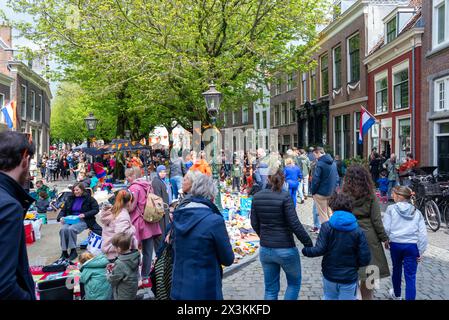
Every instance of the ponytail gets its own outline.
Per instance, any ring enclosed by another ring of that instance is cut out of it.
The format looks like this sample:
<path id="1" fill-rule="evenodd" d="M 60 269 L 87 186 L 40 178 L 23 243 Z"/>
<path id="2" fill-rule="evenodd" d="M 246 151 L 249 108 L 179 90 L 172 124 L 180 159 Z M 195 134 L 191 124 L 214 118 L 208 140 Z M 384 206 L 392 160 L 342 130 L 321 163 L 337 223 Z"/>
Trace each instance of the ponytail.
<path id="1" fill-rule="evenodd" d="M 117 194 L 112 210 L 115 219 L 116 218 L 124 207 L 132 200 L 132 196 L 131 193 L 126 190 L 120 190 Z"/>

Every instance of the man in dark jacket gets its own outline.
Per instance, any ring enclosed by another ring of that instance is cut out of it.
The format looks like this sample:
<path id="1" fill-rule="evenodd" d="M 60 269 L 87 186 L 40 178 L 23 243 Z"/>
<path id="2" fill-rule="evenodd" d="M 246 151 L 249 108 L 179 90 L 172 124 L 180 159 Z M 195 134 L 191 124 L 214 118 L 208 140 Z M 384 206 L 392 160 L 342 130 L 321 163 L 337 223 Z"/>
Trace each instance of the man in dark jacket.
<path id="1" fill-rule="evenodd" d="M 173 192 L 173 198 L 176 199 L 178 198 L 180 193 L 182 193 L 182 181 L 184 174 L 185 176 L 186 170 L 186 169 L 181 157 L 175 157 L 178 155 L 174 155 L 174 157 L 170 162 L 170 182 L 172 186 Z"/>
<path id="2" fill-rule="evenodd" d="M 29 267 L 23 222 L 25 214 L 33 202 L 35 200 L 27 194 L 23 188 L 27 181 L 29 174 L 30 160 L 33 156 L 35 152 L 35 146 L 25 135 L 17 132 L 10 131 L 0 132 L 0 300 L 35 300 L 35 285 Z"/>
<path id="3" fill-rule="evenodd" d="M 363 231 L 358 225 L 357 220 L 352 213 L 352 200 L 349 195 L 341 194 L 334 194 L 329 201 L 333 214 L 329 220 L 322 225 L 315 247 L 305 247 L 302 251 L 305 256 L 310 257 L 324 256 L 322 262 L 324 297 L 325 300 L 356 300 L 356 295 L 358 279 L 358 268 L 366 266 L 370 263 L 371 255 L 367 240 Z"/>
<path id="4" fill-rule="evenodd" d="M 162 236 L 165 233 L 166 227 L 169 223 L 169 211 L 168 207 L 169 203 L 169 196 L 167 192 L 167 186 L 164 181 L 166 174 L 166 167 L 163 165 L 159 165 L 156 170 L 157 175 L 152 181 L 152 185 L 154 194 L 159 197 L 163 199 L 164 203 L 168 205 L 164 216 L 159 222 L 161 229 L 162 233 L 163 234 L 154 238 L 154 245 L 156 251 L 159 247 L 162 240 Z"/>
<path id="5" fill-rule="evenodd" d="M 328 200 L 335 190 L 338 180 L 338 173 L 336 164 L 331 156 L 325 153 L 324 149 L 321 147 L 314 148 L 314 154 L 317 160 L 317 161 L 312 180 L 311 190 L 313 198 L 317 206 L 320 222 L 323 223 L 329 220 L 329 215 Z"/>

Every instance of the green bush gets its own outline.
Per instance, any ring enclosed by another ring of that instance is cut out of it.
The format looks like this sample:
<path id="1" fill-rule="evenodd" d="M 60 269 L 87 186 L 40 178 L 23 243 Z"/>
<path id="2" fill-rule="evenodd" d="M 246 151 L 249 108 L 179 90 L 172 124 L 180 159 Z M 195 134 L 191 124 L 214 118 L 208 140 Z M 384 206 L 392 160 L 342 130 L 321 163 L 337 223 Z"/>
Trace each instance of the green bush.
<path id="1" fill-rule="evenodd" d="M 369 170 L 369 164 L 368 160 L 359 156 L 356 156 L 358 157 L 343 160 L 347 168 L 348 168 L 352 165 L 361 165 L 365 167 Z"/>

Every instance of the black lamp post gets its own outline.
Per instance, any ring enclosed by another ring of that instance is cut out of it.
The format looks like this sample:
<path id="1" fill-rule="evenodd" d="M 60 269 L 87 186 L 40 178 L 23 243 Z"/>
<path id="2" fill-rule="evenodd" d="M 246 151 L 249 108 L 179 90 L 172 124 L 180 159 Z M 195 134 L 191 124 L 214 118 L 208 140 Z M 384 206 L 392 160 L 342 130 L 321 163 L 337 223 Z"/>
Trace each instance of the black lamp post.
<path id="1" fill-rule="evenodd" d="M 95 117 L 92 112 L 91 112 L 88 117 L 87 117 L 84 119 L 86 124 L 87 129 L 89 133 L 88 143 L 87 144 L 89 149 L 91 141 L 93 137 L 94 131 L 95 131 L 99 120 L 96 118 Z"/>
<path id="2" fill-rule="evenodd" d="M 222 94 L 218 91 L 217 91 L 213 82 L 211 82 L 209 86 L 209 90 L 202 93 L 205 99 L 208 114 L 210 115 L 212 124 L 214 128 L 213 151 L 213 157 L 212 170 L 213 178 L 216 184 L 219 191 L 218 195 L 216 198 L 216 203 L 217 207 L 221 210 L 220 184 L 219 181 L 219 164 L 215 160 L 217 153 L 218 134 L 215 127 L 219 111 L 219 107 L 222 99 Z"/>

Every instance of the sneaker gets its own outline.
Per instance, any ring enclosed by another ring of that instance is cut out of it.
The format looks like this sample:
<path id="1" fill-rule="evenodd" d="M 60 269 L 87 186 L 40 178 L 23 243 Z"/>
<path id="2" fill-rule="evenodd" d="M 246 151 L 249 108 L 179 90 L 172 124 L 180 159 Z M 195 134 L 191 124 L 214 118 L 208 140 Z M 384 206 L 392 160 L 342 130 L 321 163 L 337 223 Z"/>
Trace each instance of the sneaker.
<path id="1" fill-rule="evenodd" d="M 143 278 L 140 285 L 139 284 L 139 289 L 150 288 L 152 287 L 152 284 L 150 279 L 148 278 Z"/>
<path id="2" fill-rule="evenodd" d="M 70 261 L 75 260 L 78 256 L 77 251 L 74 249 L 72 249 L 68 258 Z"/>
<path id="3" fill-rule="evenodd" d="M 59 260 L 58 261 L 62 259 L 66 259 L 69 258 L 69 255 L 67 251 L 62 251 L 62 253 Z"/>
<path id="4" fill-rule="evenodd" d="M 392 287 L 389 291 L 390 295 L 390 298 L 393 300 L 402 300 L 402 297 L 396 297 L 394 291 L 394 290 Z"/>

